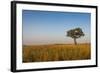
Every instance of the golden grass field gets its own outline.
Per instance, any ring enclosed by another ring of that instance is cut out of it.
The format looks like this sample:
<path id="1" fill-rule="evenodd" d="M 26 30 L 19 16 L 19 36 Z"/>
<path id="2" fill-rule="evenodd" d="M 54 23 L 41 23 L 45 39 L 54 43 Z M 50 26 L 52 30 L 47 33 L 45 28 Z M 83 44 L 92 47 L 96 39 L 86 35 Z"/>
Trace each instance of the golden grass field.
<path id="1" fill-rule="evenodd" d="M 90 59 L 91 57 L 91 48 L 90 44 L 80 44 L 76 45 L 72 44 L 55 44 L 53 45 L 39 45 L 35 46 L 37 45 L 33 46 L 35 45 L 29 46 L 25 46 L 24 44 L 23 49 L 23 61 L 24 63 L 31 62 L 38 62 L 53 61 L 57 61 L 72 60 L 81 60 Z"/>

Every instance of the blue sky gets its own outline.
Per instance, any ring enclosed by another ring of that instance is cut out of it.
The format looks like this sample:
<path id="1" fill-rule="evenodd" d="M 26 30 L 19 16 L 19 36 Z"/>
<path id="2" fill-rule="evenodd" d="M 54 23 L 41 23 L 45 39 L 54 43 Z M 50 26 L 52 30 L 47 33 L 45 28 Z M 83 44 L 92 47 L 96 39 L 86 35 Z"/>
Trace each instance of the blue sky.
<path id="1" fill-rule="evenodd" d="M 73 39 L 69 37 L 66 37 L 66 31 L 70 30 L 71 29 L 79 27 L 82 28 L 83 32 L 84 32 L 85 36 L 78 39 L 77 40 L 78 43 L 89 43 L 90 41 L 90 37 L 91 33 L 90 31 L 91 23 L 90 19 L 91 21 L 91 14 L 89 13 L 85 13 L 69 12 L 61 12 L 47 11 L 43 11 L 27 10 L 23 10 L 22 15 L 22 19 L 23 35 L 23 44 L 26 45 L 37 45 L 52 44 L 64 44 L 62 43 L 66 44 L 73 43 Z"/>

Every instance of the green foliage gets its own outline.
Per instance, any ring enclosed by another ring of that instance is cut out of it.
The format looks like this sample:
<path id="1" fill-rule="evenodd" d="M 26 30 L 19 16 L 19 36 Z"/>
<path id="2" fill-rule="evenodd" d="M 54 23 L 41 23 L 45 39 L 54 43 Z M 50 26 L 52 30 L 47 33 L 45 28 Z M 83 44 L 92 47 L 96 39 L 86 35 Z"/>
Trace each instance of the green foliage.
<path id="1" fill-rule="evenodd" d="M 76 29 L 72 29 L 68 31 L 67 32 L 67 36 L 73 38 L 74 40 L 75 46 L 77 44 L 76 39 L 82 37 L 80 36 L 84 36 L 84 34 L 81 28 L 74 28 Z"/>
<path id="2" fill-rule="evenodd" d="M 67 32 L 67 36 L 74 38 L 81 38 L 79 37 L 84 36 L 84 34 L 81 28 L 74 28 L 76 29 L 72 29 L 68 31 Z"/>

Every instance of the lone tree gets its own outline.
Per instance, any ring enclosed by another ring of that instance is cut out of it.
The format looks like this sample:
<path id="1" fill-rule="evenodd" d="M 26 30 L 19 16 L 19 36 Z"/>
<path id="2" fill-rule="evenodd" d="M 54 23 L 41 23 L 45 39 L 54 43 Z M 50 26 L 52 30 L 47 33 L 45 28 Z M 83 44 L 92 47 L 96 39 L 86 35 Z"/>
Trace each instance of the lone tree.
<path id="1" fill-rule="evenodd" d="M 77 43 L 76 39 L 82 37 L 80 36 L 84 36 L 84 34 L 81 28 L 74 28 L 76 29 L 72 29 L 68 31 L 67 32 L 67 36 L 73 38 L 74 40 L 74 44 L 77 45 Z"/>

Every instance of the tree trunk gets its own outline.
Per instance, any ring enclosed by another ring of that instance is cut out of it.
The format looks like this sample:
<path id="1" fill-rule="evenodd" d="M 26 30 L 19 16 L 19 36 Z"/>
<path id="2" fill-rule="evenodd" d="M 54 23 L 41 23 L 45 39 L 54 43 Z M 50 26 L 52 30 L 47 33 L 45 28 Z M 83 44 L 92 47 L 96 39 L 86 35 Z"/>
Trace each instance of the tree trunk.
<path id="1" fill-rule="evenodd" d="M 75 37 L 74 40 L 74 44 L 77 45 L 77 42 Z"/>

